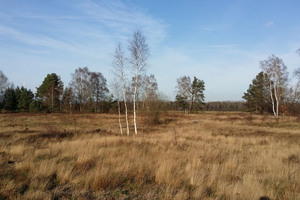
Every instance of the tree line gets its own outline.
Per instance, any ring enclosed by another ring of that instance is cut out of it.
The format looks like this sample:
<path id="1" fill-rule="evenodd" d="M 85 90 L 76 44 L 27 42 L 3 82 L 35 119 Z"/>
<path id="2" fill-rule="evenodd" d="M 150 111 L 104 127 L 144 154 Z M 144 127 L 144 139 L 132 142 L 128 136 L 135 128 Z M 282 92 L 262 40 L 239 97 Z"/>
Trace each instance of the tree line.
<path id="1" fill-rule="evenodd" d="M 78 68 L 71 75 L 71 82 L 65 87 L 59 75 L 55 73 L 47 74 L 42 83 L 36 89 L 35 95 L 31 90 L 21 86 L 14 87 L 8 80 L 4 73 L 0 70 L 0 107 L 1 111 L 16 112 L 86 112 L 103 113 L 111 111 L 118 111 L 120 128 L 121 133 L 123 133 L 121 120 L 121 116 L 124 112 L 126 121 L 126 132 L 129 136 L 129 112 L 133 112 L 134 130 L 137 135 L 137 127 L 136 122 L 137 114 L 137 110 L 142 111 L 152 117 L 154 124 L 159 122 L 158 118 L 161 110 L 180 110 L 186 113 L 193 112 L 197 112 L 201 110 L 214 111 L 239 111 L 243 110 L 263 114 L 271 113 L 275 116 L 284 115 L 295 115 L 300 113 L 300 68 L 295 70 L 292 77 L 298 80 L 294 84 L 289 77 L 287 67 L 281 58 L 274 55 L 269 56 L 267 59 L 259 62 L 260 67 L 262 71 L 257 74 L 242 98 L 245 100 L 244 105 L 240 102 L 213 102 L 205 103 L 205 82 L 197 77 L 182 76 L 177 79 L 177 84 L 175 87 L 177 93 L 174 101 L 169 100 L 159 93 L 157 81 L 153 74 L 149 75 L 145 74 L 145 70 L 147 66 L 147 60 L 149 56 L 149 49 L 146 39 L 141 31 L 136 31 L 129 40 L 128 45 L 128 52 L 126 52 L 121 43 L 117 45 L 112 57 L 112 67 L 114 75 L 114 82 L 108 87 L 107 81 L 101 72 L 91 72 L 88 67 Z M 300 49 L 296 51 L 300 56 Z"/>
<path id="2" fill-rule="evenodd" d="M 259 64 L 262 71 L 257 74 L 255 78 L 249 86 L 248 90 L 244 94 L 242 98 L 246 100 L 245 105 L 248 111 L 262 114 L 265 113 L 271 113 L 275 116 L 284 115 L 295 115 L 300 113 L 300 68 L 296 69 L 293 74 L 293 79 L 294 77 L 297 81 L 294 85 L 289 76 L 286 66 L 282 59 L 274 55 L 271 55 L 265 60 L 260 61 Z M 300 49 L 296 51 L 300 54 Z"/>
<path id="3" fill-rule="evenodd" d="M 118 106 L 118 100 L 120 105 L 120 112 L 127 110 L 133 110 L 133 101 L 135 81 L 135 76 L 128 80 L 127 79 L 124 88 L 125 99 L 121 94 L 124 91 L 121 91 L 116 80 L 109 87 L 106 78 L 99 72 L 92 72 L 86 67 L 78 68 L 71 75 L 71 81 L 66 87 L 58 74 L 55 73 L 47 74 L 42 83 L 36 89 L 36 93 L 22 86 L 15 87 L 13 83 L 10 83 L 4 73 L 0 70 L 0 109 L 3 112 L 80 112 L 105 113 L 111 111 L 116 111 Z M 148 75 L 144 74 L 138 76 L 138 88 L 136 92 L 136 97 L 137 109 L 145 111 L 151 111 L 156 106 L 164 107 L 164 110 L 172 110 L 188 112 L 195 112 L 202 109 L 207 110 L 210 103 L 204 104 L 204 82 L 194 76 L 194 82 L 187 85 L 188 92 L 182 93 L 183 89 L 181 83 L 174 88 L 178 89 L 175 101 L 170 100 L 159 92 L 157 80 L 153 74 Z M 191 77 L 184 76 L 177 79 L 180 80 L 189 80 Z M 215 110 L 218 108 L 209 106 Z M 155 110 L 161 110 L 159 107 Z M 125 103 L 127 108 L 125 109 Z"/>

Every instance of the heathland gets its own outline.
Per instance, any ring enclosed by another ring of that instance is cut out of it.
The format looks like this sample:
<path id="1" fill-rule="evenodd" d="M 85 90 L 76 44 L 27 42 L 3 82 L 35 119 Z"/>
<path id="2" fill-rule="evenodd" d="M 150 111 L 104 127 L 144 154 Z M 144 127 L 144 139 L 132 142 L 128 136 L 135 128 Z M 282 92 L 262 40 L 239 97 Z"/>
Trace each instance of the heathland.
<path id="1" fill-rule="evenodd" d="M 256 115 L 247 113 L 215 112 L 207 112 L 199 114 L 186 114 L 175 112 L 161 114 L 159 123 L 155 125 L 149 124 L 146 116 L 139 115 L 138 122 L 139 133 L 136 137 L 132 128 L 130 136 L 120 134 L 117 115 L 109 114 L 0 114 L 0 199 L 181 199 L 233 199 L 248 200 L 259 199 L 264 196 L 273 199 L 300 199 L 300 117 L 276 117 L 265 115 Z"/>

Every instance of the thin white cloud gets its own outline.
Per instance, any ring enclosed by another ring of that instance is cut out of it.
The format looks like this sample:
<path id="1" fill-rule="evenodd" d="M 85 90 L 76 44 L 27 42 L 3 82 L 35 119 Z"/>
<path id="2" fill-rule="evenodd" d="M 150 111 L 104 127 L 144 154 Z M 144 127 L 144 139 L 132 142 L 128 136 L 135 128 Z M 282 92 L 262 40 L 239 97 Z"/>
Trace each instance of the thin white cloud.
<path id="1" fill-rule="evenodd" d="M 137 7 L 132 5 L 130 6 L 126 5 L 120 1 L 96 1 L 98 2 L 91 1 L 87 1 L 80 5 L 81 11 L 86 15 L 91 17 L 105 26 L 110 28 L 121 35 L 126 35 L 130 34 L 135 30 L 140 28 L 144 31 L 149 40 L 153 43 L 161 42 L 165 38 L 167 34 L 166 30 L 168 26 L 158 19 L 146 14 Z"/>
<path id="2" fill-rule="evenodd" d="M 265 25 L 265 27 L 270 27 L 274 25 L 274 22 L 272 21 L 268 21 Z"/>
<path id="3" fill-rule="evenodd" d="M 82 54 L 89 53 L 85 51 L 86 49 L 87 48 L 83 45 L 78 43 L 69 43 L 56 38 L 49 37 L 40 35 L 36 36 L 31 35 L 27 33 L 24 33 L 12 28 L 0 25 L 0 35 L 2 35 L 13 39 L 28 45 L 31 45 L 37 47 L 41 47 L 48 48 L 54 50 L 58 50 L 73 53 L 78 53 Z M 90 51 L 89 54 L 91 53 Z"/>
<path id="4" fill-rule="evenodd" d="M 41 46 L 52 48 L 59 48 L 68 46 L 68 45 L 55 39 L 46 37 L 40 37 L 42 36 L 36 37 L 23 33 L 15 29 L 8 27 L 0 25 L 0 35 L 4 35 L 8 37 L 13 38 L 27 44 Z"/>

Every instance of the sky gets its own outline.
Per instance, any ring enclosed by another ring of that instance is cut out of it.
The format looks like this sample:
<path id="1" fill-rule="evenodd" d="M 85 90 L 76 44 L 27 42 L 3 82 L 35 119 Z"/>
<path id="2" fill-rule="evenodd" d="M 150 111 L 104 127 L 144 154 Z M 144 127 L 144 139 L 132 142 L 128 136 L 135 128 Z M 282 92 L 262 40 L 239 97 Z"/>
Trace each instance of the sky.
<path id="1" fill-rule="evenodd" d="M 49 1 L 39 0 L 0 0 L 0 69 L 15 86 L 24 86 L 34 91 L 43 81 L 47 74 L 54 73 L 58 74 L 67 87 L 76 68 L 87 66 L 92 71 L 101 72 L 110 84 L 115 81 L 112 71 L 112 55 L 116 46 L 120 41 L 126 50 L 129 39 L 136 30 L 142 31 L 150 48 L 150 54 L 146 74 L 155 74 L 160 92 L 173 101 L 176 94 L 177 77 L 185 76 L 196 77 L 205 81 L 205 101 L 239 101 L 248 88 L 250 83 L 260 71 L 259 61 L 267 59 L 271 54 L 281 57 L 288 68 L 291 80 L 294 69 L 300 68 L 300 57 L 295 51 L 300 48 L 300 0 L 164 0 L 53 0 Z M 129 75 L 133 70 L 129 68 Z"/>

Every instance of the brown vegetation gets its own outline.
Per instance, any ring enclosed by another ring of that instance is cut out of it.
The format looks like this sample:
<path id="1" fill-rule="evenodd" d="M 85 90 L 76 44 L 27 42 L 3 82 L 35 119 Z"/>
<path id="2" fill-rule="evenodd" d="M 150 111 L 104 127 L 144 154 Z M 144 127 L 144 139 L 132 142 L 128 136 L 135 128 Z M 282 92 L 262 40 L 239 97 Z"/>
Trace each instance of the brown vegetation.
<path id="1" fill-rule="evenodd" d="M 225 199 L 259 199 L 263 197 L 273 199 L 300 199 L 300 125 L 299 118 L 293 117 L 278 117 L 253 115 L 246 113 L 227 113 L 207 112 L 209 113 L 184 115 L 180 113 L 162 114 L 159 122 L 156 126 L 150 125 L 144 118 L 139 118 L 140 136 L 119 136 L 119 130 L 117 116 L 110 114 L 83 114 L 79 115 L 57 114 L 7 114 L 1 115 L 0 122 L 0 199 Z"/>

